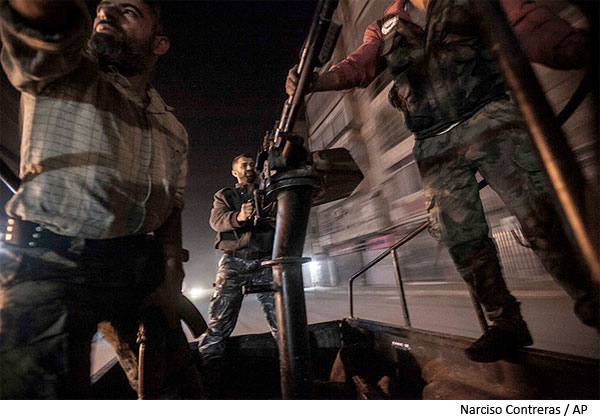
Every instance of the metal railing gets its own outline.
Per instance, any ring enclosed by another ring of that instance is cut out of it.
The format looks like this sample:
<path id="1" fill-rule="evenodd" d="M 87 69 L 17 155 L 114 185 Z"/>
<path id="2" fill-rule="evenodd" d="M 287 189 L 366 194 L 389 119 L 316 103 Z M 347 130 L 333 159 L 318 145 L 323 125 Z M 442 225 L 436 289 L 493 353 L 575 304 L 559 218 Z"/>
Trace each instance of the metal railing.
<path id="1" fill-rule="evenodd" d="M 411 327 L 410 317 L 407 304 L 405 291 L 397 256 L 397 249 L 408 242 L 415 237 L 429 226 L 429 221 L 425 221 L 411 232 L 407 234 L 351 276 L 348 282 L 348 291 L 350 314 L 350 318 L 354 318 L 354 310 L 353 287 L 354 280 L 362 275 L 371 268 L 391 254 L 394 272 L 402 305 L 404 320 L 407 327 Z M 474 294 L 469 290 L 471 297 L 479 323 L 484 332 L 487 328 L 487 322 L 480 304 Z M 478 184 L 479 191 L 488 185 L 485 180 L 481 180 Z"/>

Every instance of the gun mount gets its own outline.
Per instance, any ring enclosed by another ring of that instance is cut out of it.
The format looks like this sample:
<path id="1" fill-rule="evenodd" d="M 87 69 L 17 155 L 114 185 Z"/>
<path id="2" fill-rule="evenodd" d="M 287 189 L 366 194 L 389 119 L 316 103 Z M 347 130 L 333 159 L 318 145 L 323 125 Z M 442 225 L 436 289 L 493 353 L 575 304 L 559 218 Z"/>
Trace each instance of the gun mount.
<path id="1" fill-rule="evenodd" d="M 272 259 L 262 264 L 272 267 L 279 325 L 279 350 L 282 397 L 286 399 L 305 399 L 310 397 L 309 356 L 308 329 L 302 274 L 302 264 L 311 260 L 302 256 L 311 205 L 321 204 L 349 196 L 362 179 L 362 173 L 346 149 L 339 149 L 309 152 L 303 138 L 293 132 L 296 118 L 308 91 L 314 69 L 329 61 L 341 27 L 337 22 L 332 21 L 332 16 L 338 4 L 337 0 L 320 0 L 308 36 L 303 46 L 298 67 L 299 82 L 295 91 L 284 104 L 282 115 L 275 129 L 265 137 L 262 149 L 257 159 L 257 168 L 261 175 L 261 189 L 276 199 L 278 208 L 277 213 L 275 238 Z"/>

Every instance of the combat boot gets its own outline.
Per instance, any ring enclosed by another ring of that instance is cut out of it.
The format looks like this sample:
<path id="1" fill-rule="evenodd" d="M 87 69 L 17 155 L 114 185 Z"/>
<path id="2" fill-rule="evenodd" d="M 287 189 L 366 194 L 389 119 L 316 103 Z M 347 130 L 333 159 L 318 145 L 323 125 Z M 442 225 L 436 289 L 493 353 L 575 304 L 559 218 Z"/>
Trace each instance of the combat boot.
<path id="1" fill-rule="evenodd" d="M 507 328 L 494 325 L 490 326 L 484 334 L 470 346 L 465 350 L 466 356 L 471 360 L 483 363 L 491 363 L 506 357 L 514 356 L 520 348 L 527 346 L 532 345 L 533 341 L 526 324 L 522 319 Z"/>
<path id="2" fill-rule="evenodd" d="M 576 315 L 584 324 L 594 328 L 600 333 L 599 317 L 600 319 L 600 311 L 598 302 L 598 298 L 592 297 L 586 297 L 577 301 L 574 306 L 574 311 Z"/>

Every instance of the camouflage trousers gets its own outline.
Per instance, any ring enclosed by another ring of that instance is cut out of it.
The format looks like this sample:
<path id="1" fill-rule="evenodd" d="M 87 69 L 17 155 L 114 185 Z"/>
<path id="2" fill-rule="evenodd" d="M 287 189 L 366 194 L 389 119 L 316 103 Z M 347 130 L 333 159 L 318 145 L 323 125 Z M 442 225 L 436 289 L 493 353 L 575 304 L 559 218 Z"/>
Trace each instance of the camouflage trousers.
<path id="1" fill-rule="evenodd" d="M 503 278 L 495 244 L 490 236 L 475 176 L 477 171 L 501 198 L 520 223 L 526 238 L 546 269 L 575 301 L 575 312 L 585 324 L 598 324 L 598 291 L 587 273 L 575 263 L 578 259 L 571 249 L 561 228 L 559 218 L 553 207 L 548 182 L 529 144 L 527 128 L 514 104 L 506 99 L 488 104 L 468 120 L 444 134 L 417 140 L 413 151 L 423 181 L 430 221 L 429 230 L 431 235 L 447 247 L 458 271 L 479 300 L 492 324 L 508 326 L 521 317 L 519 304 L 508 290 Z"/>
<path id="2" fill-rule="evenodd" d="M 140 320 L 149 321 L 145 314 L 150 313 L 156 314 L 155 308 L 145 302 L 145 297 L 158 286 L 161 258 L 153 245 L 125 249 L 116 247 L 104 253 L 83 249 L 58 251 L 45 248 L 23 248 L 0 243 L 0 399 L 87 399 L 91 398 L 90 379 L 90 357 L 92 336 L 99 330 L 113 347 L 133 389 L 137 390 L 137 360 L 138 348 L 136 341 Z M 146 354 L 147 361 L 153 366 L 146 378 L 146 390 L 154 389 L 165 384 L 166 375 L 175 379 L 173 372 L 183 372 L 184 376 L 192 374 L 195 369 L 189 356 L 189 346 L 180 326 L 176 331 L 162 329 L 157 340 L 152 342 Z"/>
<path id="3" fill-rule="evenodd" d="M 211 298 L 208 310 L 209 319 L 208 324 L 208 329 L 199 340 L 199 351 L 203 360 L 208 360 L 221 357 L 225 349 L 225 341 L 232 333 L 236 324 L 243 300 L 242 286 L 247 284 L 260 285 L 272 283 L 272 268 L 261 268 L 260 264 L 262 260 L 248 260 L 225 254 L 220 259 L 215 285 L 215 290 Z M 274 293 L 258 293 L 257 297 L 265 314 L 271 333 L 276 340 L 278 339 L 278 330 L 275 306 Z"/>

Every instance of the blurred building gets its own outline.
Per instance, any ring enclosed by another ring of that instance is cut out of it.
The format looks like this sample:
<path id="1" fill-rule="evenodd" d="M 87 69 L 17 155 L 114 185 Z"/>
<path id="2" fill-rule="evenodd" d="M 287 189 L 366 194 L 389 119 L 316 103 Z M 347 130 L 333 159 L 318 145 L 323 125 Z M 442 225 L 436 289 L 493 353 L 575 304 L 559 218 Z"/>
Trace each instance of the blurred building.
<path id="1" fill-rule="evenodd" d="M 387 70 L 365 89 L 357 89 L 351 92 L 323 92 L 311 94 L 306 100 L 306 125 L 309 147 L 313 150 L 342 147 L 349 150 L 365 175 L 365 179 L 349 198 L 313 208 L 306 245 L 306 254 L 313 258 L 304 286 L 344 286 L 354 272 L 426 219 L 425 199 L 418 170 L 412 154 L 414 138 L 404 125 L 400 113 L 388 103 L 388 92 L 393 83 Z M 548 276 L 533 252 L 525 246 L 518 222 L 510 214 L 498 196 L 489 187 L 482 190 L 481 194 L 492 235 L 498 247 L 508 285 L 524 281 L 543 280 Z M 402 278 L 407 281 L 418 281 L 461 280 L 449 256 L 426 232 L 421 234 L 398 250 Z M 361 44 L 364 31 L 368 24 L 382 17 L 391 0 L 341 0 L 334 18 L 344 24 L 332 61 L 323 67 L 323 71 L 344 58 Z M 592 101 L 588 98 L 563 127 L 587 178 L 597 180 L 597 138 Z M 560 111 L 577 87 L 583 75 L 583 71 L 556 71 L 534 64 L 535 70 L 555 111 Z M 391 256 L 365 274 L 356 284 L 379 286 L 395 284 Z M 549 5 L 564 18 L 578 26 L 585 26 L 587 22 L 579 10 L 563 1 L 548 1 Z"/>

